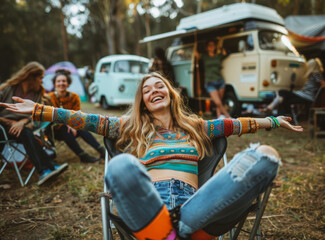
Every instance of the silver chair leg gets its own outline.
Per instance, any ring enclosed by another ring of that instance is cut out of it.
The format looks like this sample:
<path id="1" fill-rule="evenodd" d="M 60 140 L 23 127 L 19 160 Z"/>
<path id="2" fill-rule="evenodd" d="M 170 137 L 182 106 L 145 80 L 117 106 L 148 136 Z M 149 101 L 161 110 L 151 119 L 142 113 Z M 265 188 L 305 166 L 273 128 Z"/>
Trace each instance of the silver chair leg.
<path id="1" fill-rule="evenodd" d="M 24 184 L 27 185 L 27 183 L 28 183 L 36 168 L 35 165 L 30 172 L 27 178 L 26 179 Z"/>
<path id="2" fill-rule="evenodd" d="M 4 163 L 2 167 L 1 166 L 0 174 L 1 176 L 1 174 L 8 163 L 5 161 L 3 161 Z"/>
<path id="3" fill-rule="evenodd" d="M 254 239 L 258 229 L 260 226 L 260 222 L 267 204 L 269 196 L 271 192 L 272 188 L 272 186 L 269 186 L 265 192 L 263 198 L 262 202 L 260 202 L 256 215 L 256 220 L 255 218 L 254 224 L 252 228 L 249 240 L 253 240 Z M 259 237 L 260 235 L 261 234 L 259 230 Z"/>
<path id="4" fill-rule="evenodd" d="M 23 181 L 20 173 L 17 165 L 15 161 L 14 160 L 13 164 L 18 177 L 22 187 L 26 186 L 25 185 Z"/>
<path id="5" fill-rule="evenodd" d="M 112 240 L 112 234 L 109 228 L 109 220 L 107 212 L 109 207 L 109 203 L 108 205 L 109 200 L 106 197 L 102 196 L 101 199 L 101 204 L 102 216 L 103 234 L 103 239 L 106 240 Z"/>

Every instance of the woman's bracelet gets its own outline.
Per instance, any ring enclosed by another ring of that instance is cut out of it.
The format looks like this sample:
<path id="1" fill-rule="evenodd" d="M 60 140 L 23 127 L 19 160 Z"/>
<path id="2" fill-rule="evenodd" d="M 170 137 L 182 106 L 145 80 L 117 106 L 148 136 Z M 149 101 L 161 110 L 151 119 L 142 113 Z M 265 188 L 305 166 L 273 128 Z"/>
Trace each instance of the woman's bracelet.
<path id="1" fill-rule="evenodd" d="M 269 120 L 271 125 L 270 128 L 265 128 L 268 130 L 280 127 L 280 124 L 278 120 L 273 116 L 269 116 L 271 117 L 267 117 L 265 118 Z"/>

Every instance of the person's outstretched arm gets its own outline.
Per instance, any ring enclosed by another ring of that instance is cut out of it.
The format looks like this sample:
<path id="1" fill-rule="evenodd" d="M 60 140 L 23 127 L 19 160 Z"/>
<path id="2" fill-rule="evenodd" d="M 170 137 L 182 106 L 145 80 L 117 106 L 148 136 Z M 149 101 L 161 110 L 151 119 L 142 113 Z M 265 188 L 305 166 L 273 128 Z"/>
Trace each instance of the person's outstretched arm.
<path id="1" fill-rule="evenodd" d="M 90 114 L 79 111 L 68 110 L 60 108 L 56 108 L 35 103 L 33 101 L 29 100 L 22 99 L 18 97 L 13 97 L 13 100 L 17 102 L 16 104 L 0 103 L 0 106 L 5 106 L 8 110 L 19 113 L 30 114 L 32 115 L 32 119 L 36 121 L 46 121 L 64 124 L 68 125 L 76 129 L 81 129 L 99 134 L 105 136 L 112 137 L 116 137 L 118 133 L 119 119 L 115 118 L 111 118 L 112 124 L 114 124 L 115 128 L 110 128 L 110 119 L 107 117 L 95 114 Z"/>
<path id="2" fill-rule="evenodd" d="M 290 124 L 291 118 L 283 116 L 277 116 L 279 117 L 254 118 L 250 118 L 226 119 L 216 119 L 212 120 L 204 121 L 206 133 L 211 138 L 222 136 L 239 135 L 250 133 L 256 133 L 258 129 L 272 129 L 280 127 L 285 128 L 292 131 L 298 132 L 302 132 L 303 128 L 300 126 L 295 126 Z"/>

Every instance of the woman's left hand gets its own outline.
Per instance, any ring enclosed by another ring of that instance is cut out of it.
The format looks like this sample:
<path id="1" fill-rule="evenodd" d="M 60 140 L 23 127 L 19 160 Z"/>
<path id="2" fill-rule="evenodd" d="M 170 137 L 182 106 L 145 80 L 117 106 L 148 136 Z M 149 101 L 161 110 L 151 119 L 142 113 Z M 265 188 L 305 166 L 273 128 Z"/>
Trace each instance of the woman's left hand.
<path id="1" fill-rule="evenodd" d="M 10 128 L 8 132 L 10 132 L 8 133 L 17 137 L 19 137 L 19 136 L 25 125 L 25 122 L 23 121 L 18 121 L 14 123 L 13 123 Z"/>
<path id="2" fill-rule="evenodd" d="M 75 138 L 77 135 L 77 130 L 67 125 L 67 132 L 70 133 L 71 132 Z"/>
<path id="3" fill-rule="evenodd" d="M 303 127 L 301 126 L 296 126 L 289 123 L 292 119 L 291 117 L 283 116 L 279 116 L 275 118 L 279 121 L 280 127 L 287 128 L 285 129 L 291 130 L 297 132 L 303 132 Z"/>

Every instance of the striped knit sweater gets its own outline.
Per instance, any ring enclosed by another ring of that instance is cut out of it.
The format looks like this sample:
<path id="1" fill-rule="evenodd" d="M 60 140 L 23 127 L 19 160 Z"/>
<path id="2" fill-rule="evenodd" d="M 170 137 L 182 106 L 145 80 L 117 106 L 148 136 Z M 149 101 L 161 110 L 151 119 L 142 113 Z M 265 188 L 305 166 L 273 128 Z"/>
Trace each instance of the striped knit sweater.
<path id="1" fill-rule="evenodd" d="M 173 170 L 197 174 L 198 172 L 198 162 L 199 158 L 198 153 L 194 146 L 187 141 L 187 135 L 181 131 L 176 132 L 156 126 L 156 135 L 144 156 L 139 159 L 143 165 L 145 165 L 148 170 L 153 169 L 164 169 Z M 102 115 L 90 114 L 84 113 L 80 111 L 75 111 L 52 107 L 36 104 L 33 113 L 33 119 L 37 121 L 52 121 L 58 123 L 66 124 L 76 129 L 82 129 L 106 136 L 110 138 L 117 138 L 120 134 L 120 128 L 123 118 L 100 116 Z M 256 129 L 252 130 L 250 126 L 251 122 L 249 119 L 224 119 L 218 120 L 201 121 L 204 125 L 207 135 L 211 138 L 220 136 L 239 135 L 244 133 L 255 132 Z"/>

